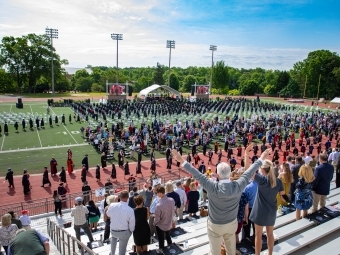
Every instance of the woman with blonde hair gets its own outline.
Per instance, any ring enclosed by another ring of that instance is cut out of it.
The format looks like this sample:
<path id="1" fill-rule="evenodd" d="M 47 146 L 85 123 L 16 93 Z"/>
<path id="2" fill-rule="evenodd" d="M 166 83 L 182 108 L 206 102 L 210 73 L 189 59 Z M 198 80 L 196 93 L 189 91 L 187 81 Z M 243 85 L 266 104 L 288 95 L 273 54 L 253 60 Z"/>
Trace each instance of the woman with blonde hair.
<path id="1" fill-rule="evenodd" d="M 295 197 L 294 205 L 296 209 L 296 220 L 300 220 L 301 216 L 301 210 L 302 212 L 302 218 L 306 217 L 309 209 L 312 205 L 313 201 L 312 190 L 312 184 L 315 178 L 312 168 L 308 165 L 307 166 L 306 164 L 301 166 L 298 174 L 300 178 L 296 184 Z"/>
<path id="2" fill-rule="evenodd" d="M 190 185 L 192 181 L 192 178 L 188 178 L 183 186 L 186 194 L 187 195 L 190 190 Z M 185 206 L 185 211 L 187 211 L 188 205 L 188 200 Z"/>
<path id="3" fill-rule="evenodd" d="M 179 194 L 174 191 L 174 186 L 172 182 L 173 181 L 168 181 L 165 186 L 165 190 L 166 196 L 172 198 L 175 202 L 175 207 L 174 209 L 176 213 L 176 208 L 181 208 L 181 202 Z M 175 228 L 177 219 L 173 219 L 173 222 L 172 227 Z"/>
<path id="4" fill-rule="evenodd" d="M 267 235 L 268 255 L 271 255 L 273 251 L 274 241 L 273 229 L 275 222 L 276 218 L 277 204 L 276 197 L 279 192 L 282 200 L 286 200 L 282 197 L 284 194 L 284 190 L 281 179 L 276 178 L 275 173 L 272 162 L 268 160 L 264 160 L 258 174 L 255 174 L 254 178 L 254 182 L 258 183 L 258 189 L 253 207 L 250 215 L 250 219 L 255 225 L 255 255 L 260 255 L 262 247 L 262 240 L 263 228 L 265 225 Z"/>
<path id="5" fill-rule="evenodd" d="M 0 243 L 4 248 L 6 254 L 8 254 L 8 247 L 10 244 L 14 239 L 16 235 L 16 232 L 18 229 L 17 225 L 11 223 L 12 216 L 8 213 L 3 215 L 1 220 L 2 226 L 0 229 Z"/>
<path id="6" fill-rule="evenodd" d="M 287 196 L 289 194 L 290 186 L 293 180 L 293 176 L 290 170 L 289 165 L 288 163 L 284 163 L 283 166 L 283 172 L 279 174 L 278 179 L 280 179 L 282 182 L 284 190 L 284 192 Z M 281 196 L 278 192 L 277 197 L 277 206 L 285 206 L 288 204 L 287 201 L 281 199 Z"/>

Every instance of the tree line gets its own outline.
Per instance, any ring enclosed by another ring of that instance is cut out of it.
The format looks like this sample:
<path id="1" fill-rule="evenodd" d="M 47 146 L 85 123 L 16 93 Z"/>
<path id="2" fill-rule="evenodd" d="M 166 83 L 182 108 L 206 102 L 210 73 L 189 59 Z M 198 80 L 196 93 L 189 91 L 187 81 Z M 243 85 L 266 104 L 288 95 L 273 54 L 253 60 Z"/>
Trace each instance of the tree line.
<path id="1" fill-rule="evenodd" d="M 92 72 L 88 73 L 85 69 L 78 70 L 72 77 L 68 76 L 63 66 L 67 65 L 68 61 L 61 58 L 50 44 L 50 39 L 45 35 L 30 34 L 17 38 L 10 36 L 3 37 L 0 46 L 0 67 L 0 93 L 40 93 L 51 89 L 51 55 L 54 55 L 55 91 L 62 92 L 73 90 L 88 92 L 104 92 L 106 82 L 115 83 L 116 79 L 116 67 L 99 66 L 91 67 Z M 249 69 L 229 67 L 222 61 L 217 61 L 214 65 L 212 72 L 212 94 L 247 95 L 264 94 L 272 96 L 297 97 L 305 97 L 314 98 L 318 97 L 331 98 L 340 94 L 340 58 L 337 53 L 326 50 L 317 50 L 309 53 L 305 59 L 294 64 L 291 70 L 287 71 L 273 70 L 268 70 L 261 68 Z M 118 68 L 118 82 L 131 84 L 135 93 L 153 84 L 168 85 L 168 67 L 158 63 L 153 67 L 132 67 Z M 172 67 L 170 73 L 170 86 L 181 92 L 190 92 L 193 84 L 207 85 L 210 81 L 211 73 L 211 67 L 204 67 L 190 66 L 186 68 Z"/>

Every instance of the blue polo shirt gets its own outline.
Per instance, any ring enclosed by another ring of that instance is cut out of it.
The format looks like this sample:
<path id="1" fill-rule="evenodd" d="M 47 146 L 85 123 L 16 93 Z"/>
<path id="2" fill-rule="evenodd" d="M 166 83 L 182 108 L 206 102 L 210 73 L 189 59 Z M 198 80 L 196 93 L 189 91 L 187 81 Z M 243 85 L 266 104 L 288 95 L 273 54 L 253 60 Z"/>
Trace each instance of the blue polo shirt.
<path id="1" fill-rule="evenodd" d="M 244 193 L 246 193 L 249 200 L 249 208 L 252 208 L 254 204 L 255 198 L 257 193 L 258 185 L 256 182 L 252 181 L 251 181 L 246 187 L 244 191 Z"/>

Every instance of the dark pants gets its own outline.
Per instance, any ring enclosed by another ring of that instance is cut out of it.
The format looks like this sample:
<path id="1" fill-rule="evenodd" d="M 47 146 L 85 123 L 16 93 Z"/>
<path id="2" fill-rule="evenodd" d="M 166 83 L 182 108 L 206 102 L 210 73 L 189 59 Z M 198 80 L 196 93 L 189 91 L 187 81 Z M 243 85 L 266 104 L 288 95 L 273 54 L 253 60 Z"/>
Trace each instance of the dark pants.
<path id="1" fill-rule="evenodd" d="M 62 210 L 62 202 L 61 201 L 59 202 L 54 202 L 55 208 L 55 213 L 57 216 L 57 211 L 59 211 L 59 214 L 62 215 L 61 208 Z"/>
<path id="2" fill-rule="evenodd" d="M 161 230 L 158 226 L 156 226 L 156 230 L 158 238 L 159 246 L 159 248 L 164 248 L 164 239 L 166 239 L 167 243 L 168 246 L 173 243 L 172 242 L 170 235 L 170 229 L 169 231 L 165 231 Z"/>
<path id="3" fill-rule="evenodd" d="M 255 237 L 255 228 L 254 223 L 250 220 L 250 216 L 252 209 L 253 208 L 249 208 L 248 220 L 248 224 L 243 226 L 243 227 L 245 238 L 248 237 L 250 237 L 250 231 L 252 227 L 253 230 L 253 234 Z"/>
<path id="4" fill-rule="evenodd" d="M 294 203 L 295 199 L 295 193 L 294 193 L 296 189 L 296 182 L 292 182 L 294 183 L 291 183 L 290 188 L 290 199 L 291 203 Z"/>
<path id="5" fill-rule="evenodd" d="M 76 237 L 81 243 L 80 229 L 82 228 L 88 237 L 90 242 L 93 242 L 94 241 L 91 230 L 90 229 L 87 223 L 86 223 L 82 225 L 74 225 L 74 229 L 76 233 Z M 78 248 L 80 249 L 80 245 Z"/>
<path id="6" fill-rule="evenodd" d="M 8 246 L 3 246 L 5 253 L 7 255 L 8 254 L 7 250 L 8 252 Z"/>
<path id="7" fill-rule="evenodd" d="M 107 240 L 110 236 L 110 219 L 106 219 L 108 220 L 105 222 L 104 238 L 104 240 Z"/>

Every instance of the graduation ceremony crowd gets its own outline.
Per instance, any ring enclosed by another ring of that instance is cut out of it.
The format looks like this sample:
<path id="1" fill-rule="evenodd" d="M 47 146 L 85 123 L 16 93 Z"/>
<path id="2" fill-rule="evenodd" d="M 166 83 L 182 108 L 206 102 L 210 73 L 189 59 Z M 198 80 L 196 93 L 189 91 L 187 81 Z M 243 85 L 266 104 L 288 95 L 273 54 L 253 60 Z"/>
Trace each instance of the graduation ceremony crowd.
<path id="1" fill-rule="evenodd" d="M 148 250 L 148 245 L 158 240 L 160 249 L 172 243 L 170 230 L 187 218 L 197 217 L 201 206 L 208 205 L 207 234 L 209 238 L 210 254 L 219 255 L 223 246 L 227 254 L 236 254 L 236 243 L 247 237 L 255 236 L 255 255 L 261 254 L 263 228 L 266 227 L 268 254 L 272 254 L 274 243 L 273 230 L 277 214 L 287 207 L 295 207 L 296 221 L 324 207 L 334 173 L 336 174 L 336 188 L 340 187 L 340 142 L 338 130 L 340 123 L 340 115 L 336 112 L 325 112 L 318 110 L 308 113 L 293 112 L 293 107 L 240 98 L 211 102 L 204 101 L 190 102 L 186 101 L 144 102 L 125 101 L 121 103 L 113 102 L 106 104 L 74 103 L 72 107 L 80 118 L 88 122 L 90 117 L 99 123 L 95 129 L 89 125 L 81 130 L 84 137 L 100 152 L 102 169 L 107 167 L 106 160 L 118 150 L 118 165 L 124 169 L 124 175 L 131 175 L 128 163 L 123 161 L 126 156 L 133 158 L 137 154 L 136 175 L 141 173 L 142 155 L 150 155 L 152 175 L 156 174 L 155 151 L 164 152 L 169 172 L 175 160 L 177 167 L 186 171 L 188 177 L 183 181 L 169 181 L 164 184 L 152 185 L 152 181 L 145 183 L 143 190 L 139 190 L 130 182 L 129 190 L 124 190 L 116 194 L 109 184 L 103 201 L 98 206 L 85 195 L 76 199 L 72 213 L 77 240 L 80 240 L 80 229 L 84 230 L 91 243 L 93 239 L 92 232 L 97 230 L 97 225 L 100 218 L 105 221 L 104 242 L 111 242 L 111 254 L 115 254 L 117 243 L 119 239 L 119 255 L 125 254 L 129 238 L 133 236 L 137 255 Z M 217 113 L 235 113 L 233 117 L 191 120 L 190 116 L 208 112 Z M 150 125 L 144 122 L 134 123 L 131 119 L 126 127 L 121 120 L 123 113 L 127 118 L 152 116 L 153 120 Z M 5 247 L 15 240 L 15 231 L 12 231 L 11 239 L 4 243 L 1 238 L 10 234 L 5 225 L 0 230 L 0 242 Z M 167 114 L 187 116 L 186 120 L 160 121 L 159 117 Z M 82 182 L 87 186 L 86 174 L 88 167 L 85 162 L 82 168 Z M 53 196 L 57 205 L 62 202 L 62 196 L 58 189 Z M 69 149 L 67 160 L 71 160 L 68 170 L 71 175 L 73 170 L 72 153 Z M 116 169 L 113 163 L 110 184 L 116 178 Z M 100 181 L 100 165 L 96 166 L 96 178 Z M 246 119 L 241 115 L 245 111 L 250 112 L 252 116 Z M 109 127 L 107 116 L 117 121 Z M 181 154 L 184 147 L 190 148 L 186 156 Z M 56 207 L 56 216 L 58 211 L 61 216 L 61 207 Z M 55 163 L 51 159 L 51 171 Z M 43 185 L 48 184 L 43 177 Z M 257 112 L 268 113 L 264 116 Z M 66 178 L 60 185 L 66 183 Z"/>

